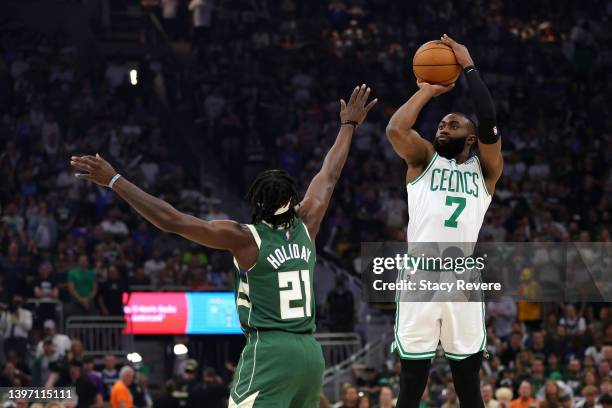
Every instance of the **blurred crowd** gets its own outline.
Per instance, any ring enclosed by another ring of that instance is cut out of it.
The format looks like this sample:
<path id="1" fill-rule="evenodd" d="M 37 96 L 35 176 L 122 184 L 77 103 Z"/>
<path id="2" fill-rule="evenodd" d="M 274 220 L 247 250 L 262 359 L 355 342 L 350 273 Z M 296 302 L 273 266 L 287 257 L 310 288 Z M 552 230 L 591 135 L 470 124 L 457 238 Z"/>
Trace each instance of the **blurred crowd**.
<path id="1" fill-rule="evenodd" d="M 76 386 L 83 407 L 111 400 L 110 389 L 117 380 L 119 364 L 112 355 L 105 359 L 105 370 L 95 373 L 94 363 L 78 338 L 70 338 L 60 332 L 66 317 L 73 315 L 122 316 L 122 294 L 129 290 L 147 290 L 167 286 L 181 291 L 230 290 L 229 270 L 232 262 L 221 254 L 160 233 L 132 211 L 107 189 L 76 180 L 68 163 L 71 155 L 100 153 L 139 186 L 174 203 L 182 210 L 207 219 L 226 218 L 219 208 L 221 201 L 212 194 L 212 188 L 196 189 L 197 180 L 185 174 L 182 158 L 173 153 L 175 138 L 170 138 L 164 119 L 162 66 L 160 62 L 149 57 L 135 63 L 138 68 L 138 87 L 131 83 L 126 64 L 115 60 L 85 63 L 62 35 L 47 36 L 22 29 L 8 29 L 0 31 L 0 173 L 3 179 L 0 190 L 0 357 L 2 386 Z M 134 372 L 126 368 L 124 382 L 133 388 L 147 385 L 147 373 L 140 372 L 133 382 Z M 148 397 L 131 406 L 152 406 L 152 399 Z M 132 391 L 129 398 L 137 399 L 137 391 Z"/>
<path id="2" fill-rule="evenodd" d="M 3 112 L 0 127 L 0 171 L 4 181 L 0 187 L 2 253 L 0 258 L 0 303 L 4 310 L 12 308 L 19 299 L 59 300 L 67 306 L 66 313 L 121 315 L 121 292 L 131 286 L 173 285 L 191 290 L 229 289 L 227 259 L 199 247 L 160 233 L 133 212 L 108 189 L 77 180 L 68 164 L 70 155 L 101 153 L 119 170 L 144 189 L 177 204 L 180 209 L 206 219 L 225 217 L 218 209 L 220 202 L 211 192 L 211 188 L 200 190 L 195 188 L 195 180 L 185 175 L 181 158 L 171 154 L 172 139 L 162 125 L 164 110 L 154 84 L 160 74 L 160 63 L 154 60 L 140 61 L 138 86 L 130 85 L 126 66 L 113 61 L 101 66 L 83 66 L 76 57 L 76 50 L 64 45 L 61 36 L 51 39 L 23 31 L 3 32 L 0 66 L 0 104 Z M 35 324 L 38 328 L 48 313 L 41 312 L 43 316 Z"/>
<path id="3" fill-rule="evenodd" d="M 387 142 L 383 132 L 391 114 L 417 89 L 409 62 L 418 45 L 447 33 L 467 45 L 493 95 L 504 145 L 505 168 L 481 233 L 481 240 L 521 242 L 610 241 L 612 177 L 606 158 L 612 157 L 610 110 L 604 99 L 610 90 L 612 55 L 605 45 L 611 41 L 612 3 L 604 1 L 467 1 L 433 0 L 425 2 L 342 0 L 283 1 L 143 0 L 141 5 L 158 14 L 170 40 L 191 41 L 195 64 L 182 73 L 183 98 L 172 102 L 198 125 L 198 141 L 222 163 L 234 192 L 242 196 L 258 170 L 280 166 L 296 177 L 304 190 L 337 134 L 339 101 L 357 84 L 367 83 L 381 102 L 357 131 L 349 158 L 320 235 L 319 249 L 349 271 L 358 274 L 360 241 L 405 240 L 407 212 L 404 188 L 405 166 Z M 213 188 L 201 189 L 197 178 L 185 171 L 174 133 L 164 122 L 167 113 L 164 64 L 149 55 L 138 62 L 138 85 L 131 84 L 126 62 L 118 59 L 84 64 L 62 36 L 48 37 L 18 30 L 2 30 L 0 41 L 0 217 L 0 330 L 5 354 L 2 379 L 7 385 L 28 370 L 43 385 L 49 378 L 52 355 L 74 348 L 76 339 L 57 341 L 49 333 L 64 316 L 90 314 L 121 315 L 121 293 L 128 289 L 172 286 L 186 290 L 230 290 L 231 258 L 158 232 L 107 190 L 75 179 L 68 165 L 69 155 L 100 153 L 138 185 L 201 218 L 216 219 L 228 217 Z M 488 305 L 488 354 L 483 371 L 483 393 L 488 407 L 608 407 L 611 392 L 612 328 L 607 305 L 539 305 L 500 299 Z M 346 386 L 337 407 L 389 407 L 397 393 L 398 363 L 392 360 L 384 367 L 354 367 L 355 382 Z M 460 79 L 455 90 L 425 107 L 416 128 L 430 139 L 440 118 L 449 111 L 473 112 L 466 84 Z M 458 407 L 444 359 L 435 359 L 423 407 Z M 328 321 L 353 322 L 354 302 L 341 287 L 328 298 Z M 62 365 L 65 381 L 90 370 L 82 359 L 70 358 Z M 177 384 L 166 384 L 171 394 Z"/>
<path id="4" fill-rule="evenodd" d="M 201 406 L 201 401 L 207 401 L 207 408 L 221 408 L 227 406 L 228 386 L 231 374 L 235 368 L 230 365 L 223 375 L 218 375 L 213 367 L 205 367 L 200 371 L 196 360 L 187 360 L 177 375 L 166 381 L 163 387 L 149 383 L 149 371 L 143 367 L 137 368 L 130 364 L 123 365 L 114 354 L 107 354 L 98 362 L 84 350 L 82 343 L 78 340 L 57 332 L 52 320 L 48 320 L 45 324 L 45 338 L 36 345 L 36 351 L 31 361 L 24 360 L 14 351 L 8 352 L 0 373 L 0 387 L 14 388 L 19 387 L 43 387 L 56 390 L 70 388 L 77 395 L 59 394 L 61 402 L 37 403 L 29 404 L 25 401 L 10 401 L 3 399 L 2 404 L 4 408 L 24 408 L 29 406 L 39 408 L 101 407 L 105 406 L 115 408 L 172 408 Z"/>

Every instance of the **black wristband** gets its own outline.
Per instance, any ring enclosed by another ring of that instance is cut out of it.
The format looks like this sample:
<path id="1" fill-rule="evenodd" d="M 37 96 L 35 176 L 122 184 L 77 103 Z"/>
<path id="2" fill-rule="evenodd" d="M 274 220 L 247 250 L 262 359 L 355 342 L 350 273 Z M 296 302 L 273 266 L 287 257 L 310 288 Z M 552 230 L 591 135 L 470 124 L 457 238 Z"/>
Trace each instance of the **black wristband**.
<path id="1" fill-rule="evenodd" d="M 358 122 L 357 121 L 349 120 L 343 120 L 345 121 L 341 121 L 341 126 L 346 125 L 352 125 L 354 129 L 355 128 L 358 126 Z"/>

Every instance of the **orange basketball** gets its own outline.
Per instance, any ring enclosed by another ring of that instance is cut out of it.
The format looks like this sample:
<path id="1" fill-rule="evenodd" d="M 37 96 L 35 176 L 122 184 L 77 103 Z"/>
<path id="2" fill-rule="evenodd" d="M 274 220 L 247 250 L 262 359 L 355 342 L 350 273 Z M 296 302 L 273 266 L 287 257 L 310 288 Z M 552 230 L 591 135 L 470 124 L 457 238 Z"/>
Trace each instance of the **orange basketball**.
<path id="1" fill-rule="evenodd" d="M 432 84 L 449 85 L 455 82 L 461 73 L 461 68 L 457 61 L 451 48 L 440 41 L 431 41 L 422 45 L 416 52 L 413 58 L 413 72 L 417 78 Z"/>

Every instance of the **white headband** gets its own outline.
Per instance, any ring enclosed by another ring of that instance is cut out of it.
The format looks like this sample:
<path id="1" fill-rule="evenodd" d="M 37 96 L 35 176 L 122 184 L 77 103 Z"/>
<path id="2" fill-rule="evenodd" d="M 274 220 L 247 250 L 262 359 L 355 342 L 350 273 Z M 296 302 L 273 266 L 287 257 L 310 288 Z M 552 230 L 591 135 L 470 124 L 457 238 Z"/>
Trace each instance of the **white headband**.
<path id="1" fill-rule="evenodd" d="M 285 213 L 290 209 L 291 199 L 285 204 L 285 205 L 278 208 L 274 213 L 274 215 L 280 215 Z"/>

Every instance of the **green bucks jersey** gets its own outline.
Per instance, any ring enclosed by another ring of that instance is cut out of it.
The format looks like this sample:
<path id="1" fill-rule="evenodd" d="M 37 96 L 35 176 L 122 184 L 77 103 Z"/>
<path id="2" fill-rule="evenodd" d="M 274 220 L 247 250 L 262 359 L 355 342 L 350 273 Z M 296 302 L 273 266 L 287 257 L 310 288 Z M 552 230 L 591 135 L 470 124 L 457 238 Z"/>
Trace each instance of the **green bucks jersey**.
<path id="1" fill-rule="evenodd" d="M 253 225 L 247 225 L 254 237 L 259 249 L 259 253 L 256 264 L 249 270 L 241 270 L 235 260 L 236 274 L 235 284 L 236 302 L 240 322 L 244 332 L 257 329 L 280 330 L 297 333 L 306 333 L 313 332 L 315 328 L 315 299 L 313 291 L 313 275 L 316 258 L 315 249 L 305 225 L 300 219 L 296 219 L 293 226 L 288 229 L 276 229 L 264 223 Z"/>

